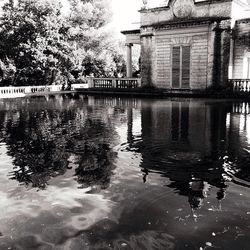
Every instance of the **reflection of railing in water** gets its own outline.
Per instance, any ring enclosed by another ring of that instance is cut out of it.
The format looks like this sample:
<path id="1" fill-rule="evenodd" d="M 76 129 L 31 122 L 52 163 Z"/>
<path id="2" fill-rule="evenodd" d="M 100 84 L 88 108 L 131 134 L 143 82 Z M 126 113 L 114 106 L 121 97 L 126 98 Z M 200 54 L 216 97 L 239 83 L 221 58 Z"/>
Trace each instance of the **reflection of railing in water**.
<path id="1" fill-rule="evenodd" d="M 229 84 L 232 91 L 237 92 L 244 92 L 248 93 L 249 92 L 250 94 L 250 79 L 231 79 L 230 81 L 229 79 Z"/>
<path id="2" fill-rule="evenodd" d="M 249 103 L 243 102 L 245 103 L 235 103 L 233 104 L 232 113 L 245 114 L 250 114 L 250 103 Z"/>
<path id="3" fill-rule="evenodd" d="M 128 107 L 137 108 L 139 105 L 139 100 L 135 98 L 117 98 L 101 96 L 100 98 L 96 96 L 94 97 L 89 97 L 89 104 L 97 105 L 101 106 L 100 105 L 113 107 L 117 106 L 124 107 Z"/>
<path id="4" fill-rule="evenodd" d="M 141 79 L 139 78 L 90 78 L 92 77 L 88 78 L 88 82 L 89 88 L 113 88 L 126 89 L 137 88 L 141 87 Z"/>

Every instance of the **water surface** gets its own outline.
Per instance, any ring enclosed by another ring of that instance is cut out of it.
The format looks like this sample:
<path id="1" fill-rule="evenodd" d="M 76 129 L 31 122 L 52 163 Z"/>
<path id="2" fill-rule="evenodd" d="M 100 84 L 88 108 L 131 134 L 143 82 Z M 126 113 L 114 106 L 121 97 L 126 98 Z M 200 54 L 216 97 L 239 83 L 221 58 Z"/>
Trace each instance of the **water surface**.
<path id="1" fill-rule="evenodd" d="M 59 95 L 47 98 L 41 97 L 0 101 L 0 249 L 77 249 L 146 249 L 150 250 L 161 249 L 230 249 L 249 249 L 250 241 L 250 156 L 250 113 L 249 104 L 230 101 L 198 100 L 183 99 L 151 100 L 144 99 Z"/>

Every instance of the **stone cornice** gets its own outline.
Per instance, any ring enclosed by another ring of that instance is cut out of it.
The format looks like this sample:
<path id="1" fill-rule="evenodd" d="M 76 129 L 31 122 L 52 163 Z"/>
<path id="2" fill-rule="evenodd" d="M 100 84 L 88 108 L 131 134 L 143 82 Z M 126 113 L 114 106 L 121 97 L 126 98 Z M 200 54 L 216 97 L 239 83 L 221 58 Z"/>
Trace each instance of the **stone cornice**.
<path id="1" fill-rule="evenodd" d="M 246 19 L 242 19 L 236 20 L 236 24 L 243 24 L 241 23 L 249 24 L 250 22 L 250 18 L 244 18 Z"/>
<path id="2" fill-rule="evenodd" d="M 216 3 L 227 2 L 231 2 L 234 0 L 207 0 L 209 1 L 196 2 L 193 4 L 198 5 L 204 5 Z"/>
<path id="3" fill-rule="evenodd" d="M 151 27 L 155 29 L 178 28 L 182 28 L 192 26 L 196 26 L 201 25 L 210 24 L 214 22 L 220 22 L 225 20 L 229 20 L 232 18 L 228 17 L 205 17 L 207 18 L 202 18 L 184 19 L 174 20 L 170 21 L 154 23 L 149 25 L 142 25 L 141 28 L 146 28 Z"/>
<path id="4" fill-rule="evenodd" d="M 250 8 L 249 4 L 247 4 L 241 0 L 234 0 L 234 2 L 235 2 L 243 7 L 248 8 Z"/>
<path id="5" fill-rule="evenodd" d="M 163 7 L 158 7 L 145 9 L 145 8 L 138 11 L 141 13 L 156 12 L 163 11 L 171 8 L 168 6 L 161 6 Z"/>
<path id="6" fill-rule="evenodd" d="M 140 29 L 136 29 L 134 30 L 129 30 L 121 31 L 121 33 L 125 35 L 132 34 L 139 34 L 140 33 Z"/>
<path id="7" fill-rule="evenodd" d="M 171 3 L 167 4 L 169 5 L 159 7 L 149 8 L 142 8 L 142 9 L 138 11 L 142 13 L 156 12 L 163 11 L 169 9 L 170 9 L 170 7 Z M 227 2 L 231 2 L 234 0 L 206 0 L 204 1 L 198 2 L 194 2 L 195 5 L 206 5 L 216 3 Z M 243 4 L 241 0 L 236 0 L 236 2 L 239 2 Z"/>

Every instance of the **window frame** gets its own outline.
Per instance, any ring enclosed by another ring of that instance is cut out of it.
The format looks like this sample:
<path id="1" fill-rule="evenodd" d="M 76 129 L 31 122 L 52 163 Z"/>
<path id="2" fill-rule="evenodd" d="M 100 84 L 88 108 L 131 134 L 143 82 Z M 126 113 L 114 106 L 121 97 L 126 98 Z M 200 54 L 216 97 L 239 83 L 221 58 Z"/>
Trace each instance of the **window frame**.
<path id="1" fill-rule="evenodd" d="M 171 62 L 170 71 L 170 83 L 171 89 L 184 90 L 190 90 L 191 88 L 191 65 L 192 48 L 191 44 L 187 43 L 183 43 L 185 44 L 172 44 L 171 47 L 171 53 L 170 64 Z M 179 71 L 180 69 L 179 80 L 179 88 L 173 87 L 173 48 L 175 47 L 180 47 L 180 64 Z M 182 88 L 182 82 L 183 70 L 182 72 L 183 64 L 183 47 L 189 47 L 190 56 L 189 57 L 189 87 L 187 88 Z"/>

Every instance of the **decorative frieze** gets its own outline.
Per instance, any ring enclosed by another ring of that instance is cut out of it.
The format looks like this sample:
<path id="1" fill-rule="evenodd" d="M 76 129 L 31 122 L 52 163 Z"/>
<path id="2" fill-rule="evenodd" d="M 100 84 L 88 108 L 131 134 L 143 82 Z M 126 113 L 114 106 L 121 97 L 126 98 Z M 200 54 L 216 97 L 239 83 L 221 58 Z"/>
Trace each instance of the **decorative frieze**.
<path id="1" fill-rule="evenodd" d="M 186 45 L 184 44 L 188 45 L 191 44 L 192 40 L 192 37 L 188 36 L 177 36 L 179 37 L 175 37 L 171 38 L 171 44 L 174 45 Z"/>

